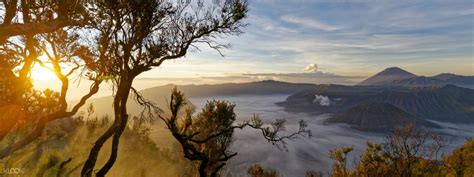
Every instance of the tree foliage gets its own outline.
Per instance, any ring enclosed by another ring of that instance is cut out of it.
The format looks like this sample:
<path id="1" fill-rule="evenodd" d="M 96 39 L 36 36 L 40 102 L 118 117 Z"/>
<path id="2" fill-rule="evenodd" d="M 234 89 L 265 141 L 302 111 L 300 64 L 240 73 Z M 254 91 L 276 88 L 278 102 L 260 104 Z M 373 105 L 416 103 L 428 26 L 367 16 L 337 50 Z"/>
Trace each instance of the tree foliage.
<path id="1" fill-rule="evenodd" d="M 251 166 L 250 166 L 247 171 L 248 175 L 252 177 L 278 177 L 280 176 L 278 172 L 274 170 L 270 169 L 266 169 L 262 166 L 260 164 L 256 164 Z"/>
<path id="2" fill-rule="evenodd" d="M 97 44 L 95 50 L 84 50 L 80 53 L 90 56 L 96 56 L 97 59 L 87 63 L 88 67 L 94 70 L 105 71 L 110 74 L 115 87 L 114 96 L 114 113 L 115 119 L 113 124 L 102 136 L 98 138 L 91 151 L 82 171 L 82 176 L 91 176 L 97 160 L 97 156 L 105 142 L 112 137 L 112 146 L 110 158 L 99 170 L 96 175 L 103 176 L 111 169 L 117 158 L 117 151 L 120 137 L 128 123 L 128 115 L 126 106 L 129 94 L 136 94 L 137 102 L 148 108 L 156 108 L 143 98 L 132 86 L 134 79 L 142 73 L 161 65 L 166 61 L 184 57 L 191 48 L 197 48 L 197 44 L 203 44 L 219 51 L 225 45 L 217 44 L 216 40 L 227 35 L 234 35 L 242 33 L 241 28 L 246 25 L 241 22 L 246 17 L 247 9 L 247 2 L 239 0 L 227 0 L 222 2 L 206 3 L 199 1 L 190 2 L 178 1 L 146 0 L 144 1 L 100 1 L 87 9 L 93 20 L 90 24 L 91 34 L 95 34 L 92 43 Z M 103 51 L 103 55 L 97 54 L 98 51 Z"/>
<path id="3" fill-rule="evenodd" d="M 85 2 L 81 1 L 70 1 L 66 0 L 52 1 L 42 1 L 20 0 L 6 0 L 1 2 L 1 6 L 0 7 L 4 13 L 2 17 L 3 20 L 0 25 L 0 44 L 4 43 L 11 37 L 22 35 L 30 35 L 53 32 L 64 27 L 77 26 L 84 26 L 88 21 L 88 16 L 84 9 Z"/>
<path id="4" fill-rule="evenodd" d="M 335 160 L 335 163 L 333 164 L 332 171 L 333 171 L 332 175 L 335 176 L 342 176 L 340 177 L 348 176 L 349 173 L 347 169 L 347 156 L 353 149 L 353 147 L 343 147 L 335 150 L 331 150 L 329 154 L 329 157 Z"/>
<path id="5" fill-rule="evenodd" d="M 57 176 L 72 177 L 81 175 L 81 168 L 84 162 L 84 157 L 88 155 L 90 147 L 83 145 L 93 143 L 94 139 L 89 138 L 99 136 L 111 123 L 111 117 L 105 116 L 98 117 L 92 110 L 92 106 L 88 106 L 88 111 L 77 114 L 74 118 L 69 118 L 57 120 L 48 124 L 42 136 L 15 153 L 5 158 L 0 160 L 0 169 L 4 169 L 21 167 L 24 170 L 18 174 L 11 174 L 3 173 L 4 176 Z M 193 172 L 193 163 L 183 158 L 179 149 L 179 145 L 175 142 L 166 148 L 158 146 L 152 138 L 151 134 L 150 125 L 146 122 L 141 122 L 138 117 L 132 117 L 133 126 L 127 127 L 122 137 L 122 143 L 120 145 L 120 155 L 119 159 L 121 163 L 117 163 L 115 168 L 108 173 L 108 176 L 118 177 L 145 176 L 153 177 L 158 175 L 163 176 L 192 176 Z M 99 157 L 99 161 L 102 162 L 108 159 L 108 154 L 103 153 Z M 15 134 L 20 134 L 23 132 L 15 132 Z M 110 148 L 110 143 L 105 146 Z M 15 137 L 6 137 L 8 139 Z"/>
<path id="6" fill-rule="evenodd" d="M 0 158 L 3 158 L 20 149 L 33 141 L 41 135 L 47 123 L 59 119 L 72 116 L 78 112 L 88 99 L 98 92 L 99 86 L 102 81 L 100 75 L 104 73 L 92 71 L 86 78 L 92 81 L 89 92 L 83 95 L 78 103 L 74 105 L 68 105 L 66 98 L 69 88 L 69 81 L 75 77 L 83 77 L 82 73 L 77 73 L 78 70 L 85 71 L 89 71 L 84 65 L 88 60 L 76 55 L 79 47 L 77 34 L 79 32 L 74 30 L 67 31 L 58 28 L 47 32 L 37 31 L 28 32 L 20 36 L 11 37 L 4 35 L 6 41 L 0 46 L 1 70 L 1 75 L 9 75 L 1 80 L 2 87 L 11 87 L 7 83 L 12 83 L 13 88 L 8 88 L 2 89 L 2 97 L 6 99 L 1 101 L 1 109 L 10 109 L 14 107 L 18 113 L 22 113 L 22 117 L 26 117 L 25 121 L 14 116 L 9 111 L 1 111 L 0 116 L 8 118 L 5 122 L 15 122 L 2 127 L 0 137 L 4 137 L 15 128 L 20 128 L 27 129 L 30 133 L 17 141 L 10 146 L 0 149 Z M 21 8 L 14 11 L 21 12 L 21 19 L 25 25 L 31 25 L 53 19 L 55 15 L 52 8 L 57 8 L 54 2 L 39 1 L 21 1 L 19 5 L 16 1 L 11 1 L 12 4 Z M 60 80 L 61 89 L 58 93 L 49 89 L 41 91 L 33 89 L 31 82 L 31 69 L 36 64 L 41 65 L 51 71 Z M 4 25 L 11 25 L 6 23 L 8 19 L 4 19 Z M 41 60 L 39 57 L 41 55 L 47 56 Z M 71 70 L 67 70 L 65 66 L 71 66 Z M 10 3 L 10 0 L 3 5 Z"/>
<path id="7" fill-rule="evenodd" d="M 259 117 L 255 117 L 250 121 L 236 122 L 236 116 L 234 111 L 235 105 L 225 101 L 214 100 L 208 102 L 196 116 L 193 116 L 194 110 L 186 105 L 190 105 L 183 93 L 174 88 L 172 91 L 171 98 L 169 103 L 170 115 L 160 115 L 160 118 L 163 120 L 175 139 L 181 144 L 185 158 L 190 160 L 199 162 L 199 173 L 201 177 L 210 176 L 218 176 L 218 172 L 225 166 L 227 161 L 237 155 L 237 152 L 232 152 L 228 149 L 233 141 L 233 134 L 236 129 L 241 129 L 248 127 L 261 131 L 266 140 L 272 143 L 281 143 L 285 144 L 285 140 L 295 138 L 300 135 L 311 135 L 304 122 L 300 122 L 300 127 L 298 131 L 287 135 L 280 135 L 284 128 L 284 121 L 278 120 L 269 126 L 265 125 Z"/>
<path id="8" fill-rule="evenodd" d="M 471 136 L 471 138 L 467 139 L 465 144 L 457 148 L 453 151 L 451 155 L 446 156 L 444 159 L 445 166 L 447 173 L 446 177 L 447 176 L 465 177 L 470 176 L 474 176 L 474 141 Z"/>
<path id="9" fill-rule="evenodd" d="M 215 42 L 220 38 L 241 33 L 245 24 L 241 21 L 247 16 L 247 2 L 240 0 L 215 1 L 214 3 L 205 3 L 201 1 L 168 1 L 156 0 L 134 1 L 69 1 L 65 0 L 51 1 L 8 0 L 1 2 L 4 14 L 0 28 L 1 58 L 8 62 L 1 62 L 2 75 L 13 73 L 3 71 L 16 70 L 8 83 L 23 84 L 15 92 L 11 91 L 5 100 L 23 100 L 32 107 L 20 107 L 31 117 L 32 128 L 30 134 L 10 146 L 0 150 L 0 157 L 3 158 L 27 145 L 40 136 L 48 122 L 74 115 L 99 88 L 99 84 L 105 80 L 111 80 L 114 85 L 114 121 L 110 127 L 95 143 L 84 166 L 82 175 L 91 176 L 94 170 L 97 156 L 103 145 L 109 138 L 113 137 L 110 158 L 98 172 L 97 176 L 104 176 L 116 162 L 119 140 L 129 120 L 126 105 L 130 93 L 136 94 L 137 101 L 148 109 L 149 105 L 132 86 L 133 80 L 142 73 L 159 66 L 166 61 L 184 57 L 190 49 L 199 50 L 198 45 L 207 46 L 218 51 L 228 45 Z M 31 70 L 35 63 L 54 72 L 61 83 L 60 92 L 28 90 L 27 82 L 31 76 Z M 89 93 L 83 96 L 77 105 L 69 106 L 65 100 L 71 74 L 76 72 L 93 81 Z M 20 123 L 15 120 L 1 128 L 2 138 Z M 41 109 L 41 114 L 31 114 L 29 108 Z M 39 59 L 40 55 L 45 55 L 47 59 Z M 66 71 L 64 65 L 69 65 L 70 70 Z M 4 111 L 2 116 L 7 113 L 12 111 Z M 29 91 L 21 91 L 21 87 Z"/>
<path id="10" fill-rule="evenodd" d="M 353 169 L 346 167 L 346 157 L 353 149 L 349 147 L 345 147 L 331 151 L 331 158 L 335 160 L 331 176 L 339 177 L 366 176 L 381 176 L 394 177 L 417 176 L 472 176 L 474 163 L 473 159 L 473 143 L 472 139 L 468 139 L 465 144 L 453 151 L 452 154 L 445 156 L 444 159 L 438 159 L 440 149 L 445 146 L 444 142 L 439 135 L 421 130 L 417 130 L 414 125 L 409 125 L 404 127 L 398 128 L 391 134 L 387 136 L 385 142 L 381 144 L 376 144 L 367 142 L 365 151 L 358 162 L 357 160 Z"/>

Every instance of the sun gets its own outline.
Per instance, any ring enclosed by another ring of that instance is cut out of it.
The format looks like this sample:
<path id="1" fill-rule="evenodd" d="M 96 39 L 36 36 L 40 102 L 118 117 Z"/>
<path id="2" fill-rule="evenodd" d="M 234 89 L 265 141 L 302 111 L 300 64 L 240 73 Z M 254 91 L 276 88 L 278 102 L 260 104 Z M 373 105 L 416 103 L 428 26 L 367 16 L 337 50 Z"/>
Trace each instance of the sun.
<path id="1" fill-rule="evenodd" d="M 51 71 L 43 67 L 38 65 L 34 65 L 34 66 L 31 71 L 31 77 L 33 81 L 52 81 L 57 79 L 54 73 Z"/>

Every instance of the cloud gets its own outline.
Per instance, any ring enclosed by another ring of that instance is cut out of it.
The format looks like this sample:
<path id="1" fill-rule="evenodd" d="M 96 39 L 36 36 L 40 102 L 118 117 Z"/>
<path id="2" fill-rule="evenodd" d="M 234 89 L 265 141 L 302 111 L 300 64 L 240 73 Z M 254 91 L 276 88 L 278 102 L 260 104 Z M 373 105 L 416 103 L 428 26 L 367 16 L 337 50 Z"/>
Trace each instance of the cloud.
<path id="1" fill-rule="evenodd" d="M 328 96 L 321 95 L 317 95 L 316 93 L 314 100 L 313 99 L 313 103 L 317 103 L 321 106 L 329 106 L 331 105 L 331 101 Z"/>
<path id="2" fill-rule="evenodd" d="M 310 64 L 308 65 L 304 68 L 304 72 L 313 73 L 318 71 L 318 66 L 315 64 Z"/>
<path id="3" fill-rule="evenodd" d="M 186 59 L 170 62 L 165 65 L 150 72 L 149 76 L 177 77 L 216 76 L 225 77 L 217 80 L 230 80 L 224 73 L 287 73 L 304 72 L 305 65 L 315 63 L 327 72 L 349 75 L 359 75 L 368 76 L 388 66 L 400 66 L 420 75 L 433 75 L 443 72 L 448 72 L 466 75 L 473 75 L 472 62 L 473 51 L 472 46 L 472 19 L 474 12 L 470 1 L 366 1 L 362 0 L 348 1 L 310 1 L 306 0 L 292 1 L 262 1 L 258 0 L 249 3 L 251 10 L 246 21 L 249 25 L 243 29 L 245 33 L 236 37 L 224 38 L 222 43 L 230 43 L 232 48 L 224 50 L 225 59 L 221 57 L 215 51 L 205 52 L 191 52 Z M 334 79 L 322 79 L 318 76 L 306 76 L 298 77 L 290 75 L 302 82 L 320 82 L 327 83 Z M 351 83 L 352 78 L 336 78 L 337 82 Z M 290 78 L 288 74 L 284 76 L 279 75 L 266 76 L 270 78 Z M 234 78 L 239 82 L 247 78 Z"/>
<path id="4" fill-rule="evenodd" d="M 286 26 L 281 24 L 281 22 L 274 20 L 273 20 L 268 17 L 260 15 L 253 15 L 251 19 L 250 17 L 248 20 L 250 24 L 256 26 L 254 27 L 258 29 L 262 29 L 265 31 L 271 31 L 275 33 L 280 33 L 284 34 L 291 33 L 295 33 L 299 31 L 295 29 L 287 27 Z"/>
<path id="5" fill-rule="evenodd" d="M 293 15 L 284 15 L 279 18 L 283 21 L 303 26 L 309 28 L 317 29 L 318 30 L 331 31 L 339 29 L 340 28 L 320 21 L 313 18 L 302 17 L 298 17 Z"/>
<path id="6" fill-rule="evenodd" d="M 473 10 L 469 2 L 421 1 L 356 1 L 323 1 L 301 1 L 274 2 L 258 1 L 265 6 L 270 6 L 282 11 L 264 10 L 258 10 L 259 17 L 266 19 L 266 24 L 275 24 L 267 30 L 258 23 L 253 23 L 258 27 L 249 29 L 246 34 L 253 37 L 251 40 L 236 46 L 235 51 L 244 58 L 251 58 L 263 63 L 277 58 L 279 63 L 288 65 L 292 63 L 315 63 L 330 68 L 330 72 L 364 75 L 368 75 L 378 69 L 392 65 L 403 67 L 428 62 L 450 64 L 440 60 L 446 58 L 472 58 L 472 40 L 468 36 L 472 36 L 472 24 Z M 468 64 L 461 71 L 454 69 L 448 71 L 460 74 L 471 74 L 472 70 Z M 274 25 L 278 27 L 297 30 L 299 32 L 291 33 L 276 29 Z M 428 75 L 440 72 L 432 64 L 431 71 L 422 73 Z M 296 72 L 295 68 L 289 68 L 280 72 Z M 258 65 L 256 70 L 249 70 L 255 73 L 265 65 Z M 414 72 L 420 71 L 422 67 L 415 67 Z M 455 62 L 464 62 L 460 59 Z M 284 53 L 280 51 L 292 51 Z M 471 72 L 467 72 L 470 68 Z"/>

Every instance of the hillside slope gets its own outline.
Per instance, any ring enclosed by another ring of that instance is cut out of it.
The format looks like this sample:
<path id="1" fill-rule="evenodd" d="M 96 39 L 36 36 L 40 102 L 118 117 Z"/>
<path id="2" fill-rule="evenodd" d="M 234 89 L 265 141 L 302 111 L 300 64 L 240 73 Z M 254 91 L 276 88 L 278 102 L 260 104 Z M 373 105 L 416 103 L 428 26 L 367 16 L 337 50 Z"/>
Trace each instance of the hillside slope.
<path id="1" fill-rule="evenodd" d="M 388 132 L 399 126 L 402 126 L 409 123 L 413 123 L 417 125 L 417 127 L 438 127 L 438 126 L 425 120 L 417 118 L 416 117 L 389 103 L 368 102 L 359 104 L 342 113 L 337 114 L 333 117 L 330 118 L 325 121 L 327 123 L 345 123 L 351 125 L 353 128 L 365 131 Z"/>
<path id="2" fill-rule="evenodd" d="M 252 95 L 292 94 L 304 90 L 316 87 L 314 84 L 307 84 L 291 83 L 267 80 L 263 81 L 244 83 L 233 83 L 209 85 L 172 85 L 172 84 L 156 87 L 145 89 L 139 92 L 143 95 L 143 97 L 152 101 L 158 105 L 162 109 L 166 110 L 168 102 L 170 98 L 171 91 L 175 86 L 189 98 L 198 97 L 208 97 L 210 98 L 218 96 Z M 112 105 L 113 101 L 113 97 L 109 96 L 110 97 L 102 97 L 93 99 L 90 101 L 98 112 L 111 115 L 113 114 Z M 135 103 L 133 94 L 131 95 L 127 104 L 127 108 L 130 114 L 135 115 L 139 114 L 142 109 L 140 106 Z"/>
<path id="3" fill-rule="evenodd" d="M 368 85 L 372 86 L 376 86 L 385 85 L 392 83 L 393 81 L 405 79 L 414 78 L 418 76 L 400 68 L 396 67 L 389 67 L 391 68 L 387 68 L 380 72 L 376 74 L 357 84 L 358 85 L 368 86 Z"/>
<path id="4" fill-rule="evenodd" d="M 461 87 L 474 89 L 474 76 L 465 76 L 448 73 L 445 73 L 434 76 L 429 77 L 423 76 L 418 76 L 402 69 L 397 67 L 390 67 L 376 74 L 357 84 L 361 86 L 429 86 L 443 84 L 448 84 L 455 85 Z"/>
<path id="5" fill-rule="evenodd" d="M 306 112 L 318 114 L 329 113 L 337 113 L 345 111 L 359 104 L 368 102 L 389 103 L 417 117 L 425 119 L 430 119 L 448 122 L 465 122 L 474 123 L 474 90 L 450 85 L 425 86 L 417 87 L 409 87 L 395 86 L 391 87 L 385 86 L 349 86 L 327 85 L 293 94 L 283 102 L 278 104 L 282 106 L 288 111 L 301 112 Z M 321 104 L 316 98 L 324 97 L 328 99 L 329 104 Z"/>

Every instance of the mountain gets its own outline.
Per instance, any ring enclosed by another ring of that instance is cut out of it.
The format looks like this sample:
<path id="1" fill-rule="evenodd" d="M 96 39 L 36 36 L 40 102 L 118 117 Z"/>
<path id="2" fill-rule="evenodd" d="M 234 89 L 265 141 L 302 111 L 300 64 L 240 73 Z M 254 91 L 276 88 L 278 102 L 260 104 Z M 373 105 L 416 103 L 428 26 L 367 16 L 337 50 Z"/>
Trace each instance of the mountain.
<path id="1" fill-rule="evenodd" d="M 391 84 L 393 81 L 405 79 L 414 78 L 418 76 L 402 69 L 397 67 L 390 67 L 376 74 L 357 84 L 358 85 L 369 85 L 374 86 Z"/>
<path id="2" fill-rule="evenodd" d="M 427 86 L 443 84 L 450 84 L 466 88 L 474 89 L 474 76 L 465 76 L 457 75 L 449 73 L 445 73 L 430 77 L 422 76 L 418 76 L 397 67 L 390 67 L 380 72 L 357 84 L 357 85 L 370 86 Z"/>
<path id="3" fill-rule="evenodd" d="M 286 110 L 296 112 L 305 112 L 317 114 L 330 113 L 338 113 L 346 111 L 353 107 L 362 103 L 389 103 L 421 119 L 429 119 L 448 122 L 455 122 L 474 123 L 474 90 L 450 85 L 424 86 L 413 87 L 395 86 L 350 86 L 327 85 L 296 93 L 290 96 L 283 102 L 277 104 L 283 106 Z M 325 98 L 323 103 L 321 98 Z"/>
<path id="4" fill-rule="evenodd" d="M 417 118 L 414 116 L 389 103 L 379 102 L 368 102 L 359 104 L 342 113 L 337 114 L 334 116 L 326 120 L 325 123 L 345 123 L 351 125 L 352 128 L 357 129 L 364 131 L 387 132 L 392 130 L 397 127 L 402 126 L 409 123 L 414 123 L 418 127 L 434 127 L 438 128 L 437 125 L 422 119 Z"/>
<path id="5" fill-rule="evenodd" d="M 145 96 L 155 97 L 158 94 L 164 94 L 168 96 L 171 92 L 169 91 L 175 86 L 189 97 L 199 97 L 220 96 L 243 95 L 241 94 L 256 95 L 286 94 L 291 94 L 296 92 L 315 87 L 315 84 L 309 84 L 293 83 L 283 82 L 271 80 L 266 80 L 262 81 L 253 82 L 245 83 L 232 83 L 209 85 L 168 85 L 156 87 L 151 88 L 142 90 L 141 93 Z"/>
<path id="6" fill-rule="evenodd" d="M 387 89 L 368 100 L 378 102 L 382 101 L 390 103 L 416 116 L 434 120 L 450 122 L 469 122 L 474 123 L 474 90 L 465 88 L 458 87 L 453 85 L 439 85 L 435 86 L 411 87 L 406 90 L 399 90 Z"/>
<path id="7" fill-rule="evenodd" d="M 474 89 L 474 76 L 467 76 L 457 75 L 448 73 L 444 73 L 431 77 L 434 78 L 439 79 L 445 81 L 445 83 L 456 85 L 463 87 L 470 88 Z"/>
<path id="8" fill-rule="evenodd" d="M 435 78 L 446 81 L 460 81 L 469 82 L 470 79 L 472 83 L 472 80 L 471 80 L 474 76 L 464 76 L 448 73 L 444 73 L 440 74 L 432 77 Z"/>
<path id="9" fill-rule="evenodd" d="M 167 102 L 170 98 L 171 91 L 175 86 L 189 98 L 198 97 L 208 97 L 212 100 L 212 97 L 221 96 L 250 95 L 261 95 L 284 94 L 290 94 L 316 87 L 316 85 L 312 84 L 289 83 L 270 80 L 264 80 L 266 81 L 261 81 L 245 83 L 232 83 L 209 85 L 174 85 L 170 84 L 146 89 L 140 91 L 143 97 L 152 101 L 157 104 L 161 108 L 167 108 Z M 102 97 L 93 99 L 90 101 L 94 106 L 98 113 L 99 112 L 111 115 L 113 114 L 112 105 L 114 99 L 110 96 L 106 97 Z M 135 103 L 133 95 L 132 94 L 127 104 L 129 112 L 133 115 L 139 114 L 142 109 L 140 106 Z"/>
<path id="10" fill-rule="evenodd" d="M 430 77 L 420 76 L 417 77 L 398 80 L 393 81 L 390 83 L 385 85 L 411 86 L 424 86 L 435 85 L 446 84 L 450 84 L 462 87 L 474 89 L 474 76 L 464 76 L 447 73 L 443 73 L 445 74 L 442 74 Z"/>
<path id="11" fill-rule="evenodd" d="M 292 94 L 293 95 L 288 96 L 284 102 L 277 103 L 277 105 L 283 106 L 287 111 L 294 112 L 306 112 L 316 114 L 335 113 L 339 112 L 344 111 L 369 98 L 373 96 L 387 88 L 382 87 L 378 86 L 354 86 L 332 85 L 318 85 L 317 87 Z M 321 100 L 316 100 L 317 96 L 327 98 L 326 102 L 329 102 L 329 104 L 321 104 Z"/>
<path id="12" fill-rule="evenodd" d="M 426 86 L 431 85 L 446 84 L 446 82 L 440 79 L 429 77 L 421 76 L 417 76 L 419 77 L 415 77 L 398 80 L 395 80 L 390 83 L 385 84 L 387 85 L 391 85 L 406 86 Z"/>

